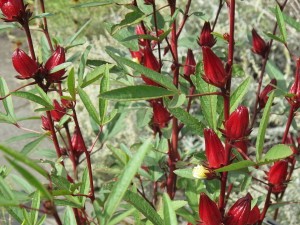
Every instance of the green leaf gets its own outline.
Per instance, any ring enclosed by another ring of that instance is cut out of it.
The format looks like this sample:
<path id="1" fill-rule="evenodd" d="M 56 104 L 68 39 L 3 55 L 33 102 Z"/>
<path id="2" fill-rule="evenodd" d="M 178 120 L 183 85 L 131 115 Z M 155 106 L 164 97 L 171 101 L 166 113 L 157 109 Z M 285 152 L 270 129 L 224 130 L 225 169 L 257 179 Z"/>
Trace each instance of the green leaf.
<path id="1" fill-rule="evenodd" d="M 214 128 L 212 129 L 216 130 L 217 123 L 217 95 L 211 95 L 207 96 L 202 96 L 200 97 L 201 109 L 205 118 L 208 123 L 209 127 Z M 215 86 L 210 85 L 203 80 L 200 76 L 198 76 L 196 77 L 196 81 L 197 89 L 198 89 L 200 93 L 209 93 L 214 92 L 217 90 Z"/>
<path id="2" fill-rule="evenodd" d="M 84 170 L 84 171 L 82 175 L 82 179 L 81 183 L 82 183 L 80 187 L 80 194 L 88 195 L 90 188 L 90 182 L 88 173 L 88 169 L 87 166 Z M 85 203 L 86 197 L 82 196 L 83 197 L 79 197 L 79 198 L 81 202 L 82 207 L 84 207 Z"/>
<path id="3" fill-rule="evenodd" d="M 77 4 L 71 8 L 82 8 L 93 7 L 104 6 L 112 4 L 116 1 L 113 0 L 103 0 L 101 1 L 91 2 L 79 4 Z"/>
<path id="4" fill-rule="evenodd" d="M 195 177 L 194 177 L 192 172 L 193 170 L 192 168 L 189 168 L 185 169 L 178 169 L 174 171 L 174 173 L 181 177 L 191 179 L 195 179 Z"/>
<path id="5" fill-rule="evenodd" d="M 108 91 L 109 91 L 109 84 L 110 86 L 109 77 L 109 68 L 107 63 L 104 75 L 101 80 L 100 83 L 100 90 L 99 92 L 100 96 L 104 93 Z M 100 97 L 99 100 L 99 112 L 101 124 L 103 124 L 105 117 L 105 116 L 107 112 L 108 102 L 107 100 Z"/>
<path id="6" fill-rule="evenodd" d="M 163 206 L 164 220 L 164 224 L 167 225 L 176 225 L 178 224 L 175 211 L 174 210 L 172 206 L 172 202 L 170 198 L 167 193 L 164 193 L 163 196 Z"/>
<path id="7" fill-rule="evenodd" d="M 111 220 L 108 224 L 109 225 L 117 225 L 121 223 L 119 222 L 121 222 L 126 218 L 132 215 L 136 210 L 135 208 L 130 208 L 132 209 L 127 209 L 122 213 L 119 214 L 113 218 Z"/>
<path id="8" fill-rule="evenodd" d="M 277 22 L 280 32 L 282 36 L 282 40 L 283 40 L 285 44 L 287 40 L 287 33 L 285 24 L 282 12 L 279 5 L 276 5 L 275 12 Z"/>
<path id="9" fill-rule="evenodd" d="M 31 20 L 36 19 L 44 18 L 53 16 L 56 14 L 48 13 L 42 13 L 37 15 L 36 15 L 30 18 Z"/>
<path id="10" fill-rule="evenodd" d="M 89 46 L 87 46 L 81 57 L 79 66 L 78 71 L 78 82 L 80 86 L 81 86 L 81 85 L 83 81 L 85 69 L 88 56 L 89 53 L 92 47 L 90 44 Z"/>
<path id="11" fill-rule="evenodd" d="M 9 121 L 10 119 L 12 123 L 16 123 L 16 116 L 14 112 L 13 104 L 11 96 L 9 96 L 2 100 L 2 102 L 4 107 L 9 117 Z M 0 96 L 3 97 L 10 93 L 6 82 L 4 79 L 5 78 L 0 77 Z"/>
<path id="12" fill-rule="evenodd" d="M 93 70 L 87 74 L 86 75 L 84 79 L 82 85 L 81 83 L 81 88 L 84 88 L 96 81 L 101 80 L 99 79 L 103 76 L 106 69 L 106 65 L 100 65 L 102 66 L 98 66 Z M 109 64 L 108 68 L 111 69 L 115 65 Z"/>
<path id="13" fill-rule="evenodd" d="M 9 162 L 24 178 L 25 179 L 33 186 L 37 188 L 47 199 L 52 199 L 52 197 L 48 190 L 45 187 L 35 176 L 30 173 L 24 168 L 11 159 L 7 157 L 5 157 Z"/>
<path id="14" fill-rule="evenodd" d="M 259 128 L 256 141 L 256 160 L 257 162 L 261 160 L 263 149 L 264 142 L 265 138 L 266 129 L 269 121 L 270 116 L 271 108 L 274 98 L 274 96 L 275 92 L 273 91 L 269 96 L 269 98 L 266 105 L 264 109 L 262 118 L 260 122 Z"/>
<path id="15" fill-rule="evenodd" d="M 112 152 L 114 157 L 123 165 L 126 165 L 128 162 L 130 158 L 130 156 L 129 156 L 122 150 L 111 145 L 107 145 L 107 146 L 111 151 Z"/>
<path id="16" fill-rule="evenodd" d="M 41 167 L 32 160 L 27 157 L 24 155 L 18 152 L 17 151 L 5 146 L 1 145 L 0 146 L 0 150 L 1 150 L 5 153 L 9 155 L 16 160 L 21 162 L 25 164 L 39 173 L 43 176 L 47 178 L 48 178 L 48 173 Z"/>
<path id="17" fill-rule="evenodd" d="M 168 104 L 168 107 L 171 108 L 177 108 L 184 104 L 186 99 L 186 95 L 184 94 L 176 94 L 171 100 Z"/>
<path id="18" fill-rule="evenodd" d="M 99 115 L 96 109 L 91 101 L 89 97 L 82 89 L 78 87 L 78 93 L 85 107 L 89 114 L 97 124 L 100 124 Z"/>
<path id="19" fill-rule="evenodd" d="M 48 105 L 51 106 L 52 106 L 52 101 L 45 91 L 43 89 L 36 85 L 35 87 L 39 94 L 41 98 L 47 102 L 48 102 Z"/>
<path id="20" fill-rule="evenodd" d="M 35 209 L 39 209 L 40 207 L 40 202 L 41 198 L 40 193 L 39 191 L 36 191 L 33 196 L 32 201 L 31 208 Z M 38 210 L 31 210 L 30 215 L 30 219 L 31 223 L 29 224 L 33 224 L 33 225 L 37 223 L 39 212 Z"/>
<path id="21" fill-rule="evenodd" d="M 100 224 L 102 217 L 102 213 L 101 208 L 98 202 L 98 201 L 97 197 L 93 203 L 93 206 L 96 218 L 97 218 L 98 224 Z"/>
<path id="22" fill-rule="evenodd" d="M 45 215 L 41 216 L 41 217 L 37 223 L 34 225 L 43 225 L 45 220 L 46 220 L 47 216 L 48 215 Z"/>
<path id="23" fill-rule="evenodd" d="M 15 207 L 13 206 L 18 207 L 19 205 L 19 204 L 16 200 L 14 201 L 7 199 L 1 196 L 0 197 L 0 207 L 10 207 L 8 206 Z"/>
<path id="24" fill-rule="evenodd" d="M 91 21 L 92 20 L 88 20 L 73 36 L 69 39 L 67 41 L 65 45 L 63 46 L 68 46 L 72 44 L 78 37 L 89 24 Z"/>
<path id="25" fill-rule="evenodd" d="M 286 158 L 292 155 L 293 153 L 292 148 L 291 150 L 290 146 L 282 144 L 279 144 L 274 146 L 267 152 L 259 163 L 259 164 L 261 163 L 272 162 L 277 161 L 277 160 Z"/>
<path id="26" fill-rule="evenodd" d="M 139 211 L 150 221 L 154 224 L 157 225 L 164 225 L 164 222 L 155 210 L 144 198 L 134 192 L 127 190 L 124 196 L 124 200 L 132 205 Z"/>
<path id="27" fill-rule="evenodd" d="M 81 204 L 78 204 L 75 200 L 74 202 L 71 198 L 66 200 L 64 199 L 54 199 L 54 204 L 57 206 L 69 206 L 73 208 L 80 208 L 78 209 L 82 208 Z M 76 198 L 72 198 L 74 199 L 78 199 L 77 196 Z M 64 197 L 66 197 L 65 195 Z M 70 197 L 69 195 L 68 197 Z"/>
<path id="28" fill-rule="evenodd" d="M 115 211 L 118 207 L 123 197 L 131 183 L 131 182 L 138 170 L 142 164 L 144 158 L 150 149 L 151 145 L 151 139 L 147 139 L 141 146 L 137 151 L 133 157 L 128 163 L 119 177 L 117 182 L 115 184 L 107 200 L 104 209 L 104 216 L 103 220 L 100 224 L 107 224 L 107 223 L 110 219 Z"/>
<path id="29" fill-rule="evenodd" d="M 264 32 L 269 38 L 284 44 L 284 40 L 282 38 L 275 35 L 269 32 Z"/>
<path id="30" fill-rule="evenodd" d="M 67 62 L 60 64 L 56 66 L 49 71 L 49 74 L 53 74 L 54 73 L 62 70 L 67 68 L 68 67 L 72 65 L 72 62 Z"/>
<path id="31" fill-rule="evenodd" d="M 251 166 L 255 166 L 256 164 L 255 162 L 248 160 L 243 160 L 245 161 L 236 162 L 238 163 L 233 163 L 227 166 L 225 166 L 215 170 L 216 172 L 220 172 L 231 171 L 238 170 L 250 167 Z"/>
<path id="32" fill-rule="evenodd" d="M 201 122 L 183 109 L 181 108 L 168 108 L 169 112 L 185 125 L 189 128 L 191 132 L 195 134 L 200 135 L 203 133 L 203 130 L 205 127 Z"/>
<path id="33" fill-rule="evenodd" d="M 100 96 L 100 98 L 112 100 L 131 101 L 144 100 L 155 99 L 163 97 L 166 97 L 173 96 L 175 93 L 164 88 L 154 86 L 144 85 L 138 85 L 136 86 L 129 86 L 117 89 L 102 93 Z"/>
<path id="34" fill-rule="evenodd" d="M 67 82 L 68 90 L 73 100 L 77 99 L 76 98 L 76 90 L 75 77 L 74 66 L 70 71 L 68 76 L 67 78 Z"/>
<path id="35" fill-rule="evenodd" d="M 63 221 L 63 225 L 68 225 L 77 224 L 75 216 L 73 211 L 71 207 L 69 206 L 67 206 L 65 212 L 64 211 Z"/>
<path id="36" fill-rule="evenodd" d="M 171 78 L 167 76 L 165 76 L 155 71 L 145 67 L 126 58 L 119 56 L 116 55 L 112 52 L 108 50 L 107 51 L 108 55 L 115 60 L 118 64 L 123 65 L 129 66 L 129 67 L 142 74 L 148 78 L 152 80 L 166 88 L 173 91 L 178 92 L 177 88 L 173 85 L 173 82 Z"/>
<path id="37" fill-rule="evenodd" d="M 13 92 L 12 95 L 15 96 L 27 99 L 28 100 L 32 101 L 47 108 L 52 109 L 53 109 L 53 105 L 48 103 L 47 101 L 40 97 L 36 95 L 29 92 L 21 91 L 16 91 L 18 92 Z"/>
<path id="38" fill-rule="evenodd" d="M 43 139 L 49 135 L 45 134 L 36 139 L 25 145 L 21 151 L 22 154 L 27 155 L 37 147 Z"/>
<path id="39" fill-rule="evenodd" d="M 299 21 L 298 21 L 294 19 L 288 15 L 286 13 L 282 12 L 283 18 L 284 16 L 284 21 L 289 25 L 295 29 L 296 29 L 296 31 L 300 32 L 300 25 Z"/>

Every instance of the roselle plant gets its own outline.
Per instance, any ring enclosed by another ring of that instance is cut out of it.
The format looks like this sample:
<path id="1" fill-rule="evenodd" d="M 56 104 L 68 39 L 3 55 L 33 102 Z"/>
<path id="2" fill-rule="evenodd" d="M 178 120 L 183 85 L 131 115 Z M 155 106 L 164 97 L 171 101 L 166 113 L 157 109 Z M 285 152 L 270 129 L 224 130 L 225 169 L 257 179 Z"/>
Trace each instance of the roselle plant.
<path id="1" fill-rule="evenodd" d="M 127 13 L 120 22 L 106 23 L 107 32 L 122 46 L 107 47 L 106 52 L 111 59 L 89 59 L 90 45 L 82 51 L 80 60 L 76 60 L 76 49 L 85 48 L 77 40 L 89 21 L 71 37 L 65 40 L 54 37 L 48 27 L 49 14 L 46 10 L 44 0 L 37 1 L 39 8 L 32 12 L 29 4 L 22 0 L 0 0 L 3 21 L 21 29 L 27 39 L 29 53 L 23 48 L 18 48 L 12 52 L 12 64 L 17 74 L 16 78 L 24 83 L 18 89 L 9 91 L 4 78 L 0 77 L 1 122 L 11 124 L 13 129 L 24 129 L 27 133 L 14 139 L 21 139 L 34 135 L 37 139 L 29 143 L 21 151 L 2 144 L 0 149 L 12 168 L 22 176 L 24 190 L 15 189 L 9 184 L 10 171 L 4 166 L 0 175 L 0 204 L 13 219 L 21 224 L 47 224 L 46 218 L 51 219 L 58 224 L 164 224 L 249 225 L 262 224 L 272 217 L 275 221 L 280 214 L 279 206 L 290 203 L 282 201 L 295 170 L 299 148 L 299 138 L 295 137 L 297 113 L 300 106 L 300 57 L 290 51 L 287 35 L 286 24 L 295 27 L 299 23 L 283 12 L 289 1 L 277 2 L 271 11 L 276 19 L 272 33 L 266 33 L 269 40 L 262 36 L 259 27 L 252 28 L 251 49 L 256 60 L 261 60 L 258 78 L 244 77 L 242 81 L 236 75 L 237 40 L 236 33 L 240 31 L 236 25 L 236 0 L 219 1 L 217 13 L 210 21 L 196 19 L 201 27 L 193 40 L 198 49 L 181 46 L 182 35 L 191 35 L 186 27 L 196 14 L 193 9 L 191 0 L 183 3 L 175 0 L 162 1 L 148 0 L 135 0 L 130 2 L 102 1 L 78 4 L 76 8 L 91 7 L 127 7 Z M 266 69 L 274 41 L 285 47 L 295 62 L 295 74 L 288 89 L 282 89 L 275 78 L 269 79 Z M 266 134 L 271 113 L 276 102 L 275 98 L 283 101 L 287 110 L 283 112 L 288 118 L 280 141 L 266 146 Z M 41 125 L 41 131 L 28 130 L 20 125 L 20 119 L 15 114 L 13 104 L 15 97 L 24 98 L 35 106 L 34 112 Z M 131 146 L 126 137 L 125 144 L 113 143 L 113 139 L 120 130 L 128 128 L 126 117 L 129 111 L 136 113 L 136 123 L 131 121 L 139 130 L 138 141 Z M 32 159 L 30 155 L 39 142 L 47 137 L 53 144 L 51 151 L 56 153 L 56 159 L 44 157 Z M 191 136 L 199 138 L 204 147 L 197 147 L 197 151 L 190 151 L 184 147 L 184 139 Z M 221 11 L 228 11 L 228 26 L 226 33 L 219 33 L 218 26 Z M 107 147 L 113 156 L 113 162 L 109 166 L 105 159 L 95 158 L 96 146 L 100 146 L 100 156 Z M 39 21 L 43 41 L 39 42 L 31 28 L 33 21 Z M 86 121 L 90 122 L 94 133 L 93 137 L 87 137 L 83 125 Z M 106 167 L 113 175 L 108 173 L 99 181 L 96 168 Z M 82 104 L 89 116 L 84 122 L 79 119 L 80 109 L 77 104 Z M 256 92 L 254 104 L 243 100 L 247 92 Z M 90 96 L 88 91 L 97 88 L 98 96 Z M 256 83 L 256 90 L 250 89 L 250 83 Z M 260 190 L 255 191 L 254 184 L 259 185 Z M 251 133 L 258 127 L 257 135 Z"/>

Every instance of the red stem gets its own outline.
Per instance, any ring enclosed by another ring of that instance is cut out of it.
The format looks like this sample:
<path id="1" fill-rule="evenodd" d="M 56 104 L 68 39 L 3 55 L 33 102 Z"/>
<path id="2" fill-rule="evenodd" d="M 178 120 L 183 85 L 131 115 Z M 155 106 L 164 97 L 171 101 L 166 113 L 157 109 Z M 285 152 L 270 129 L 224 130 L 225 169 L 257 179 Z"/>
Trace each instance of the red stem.
<path id="1" fill-rule="evenodd" d="M 265 217 L 268 209 L 271 204 L 271 200 L 270 202 L 272 190 L 272 186 L 269 186 L 268 189 L 267 197 L 266 198 L 264 207 L 260 217 L 260 219 L 258 223 L 258 225 L 261 225 L 263 220 Z"/>
<path id="2" fill-rule="evenodd" d="M 91 187 L 90 194 L 90 198 L 92 202 L 95 200 L 94 186 L 93 181 L 92 165 L 91 163 L 90 154 L 87 149 L 86 144 L 84 143 L 83 148 L 86 158 L 88 170 L 89 177 L 90 183 L 90 189 Z M 77 130 L 79 135 L 83 142 L 84 142 L 84 141 L 80 127 L 78 121 L 76 111 L 73 107 L 72 112 L 73 110 L 73 117 L 75 124 Z"/>
<path id="3" fill-rule="evenodd" d="M 223 6 L 224 5 L 223 0 L 219 0 L 219 5 L 215 20 L 214 21 L 212 28 L 212 31 L 214 31 L 216 25 L 220 14 L 221 10 Z"/>
<path id="4" fill-rule="evenodd" d="M 153 5 L 153 15 L 155 27 L 156 35 L 157 39 L 159 39 L 158 23 L 157 22 L 156 7 L 155 2 Z M 160 44 L 160 41 L 157 41 L 158 49 L 158 53 L 159 59 L 160 69 L 162 66 L 161 50 Z"/>
<path id="5" fill-rule="evenodd" d="M 179 26 L 176 36 L 177 36 L 177 39 L 179 37 L 184 27 L 186 22 L 189 17 L 188 13 L 189 13 L 190 8 L 191 4 L 191 0 L 188 0 L 186 4 L 185 11 L 183 17 L 183 19 L 180 25 Z"/>
<path id="6" fill-rule="evenodd" d="M 56 153 L 59 159 L 62 156 L 58 141 L 55 130 L 54 125 L 50 111 L 48 111 L 46 112 L 48 121 L 49 122 L 50 130 L 53 142 L 54 145 L 56 150 Z"/>
<path id="7" fill-rule="evenodd" d="M 28 86 L 36 84 L 35 80 L 34 82 L 29 83 L 17 88 L 18 89 L 16 89 L 12 91 L 6 95 L 2 97 L 0 97 L 0 101 L 3 100 L 11 95 L 11 93 L 15 92 Z"/>
<path id="8" fill-rule="evenodd" d="M 31 55 L 32 58 L 35 62 L 36 60 L 35 52 L 34 50 L 33 43 L 30 30 L 29 28 L 29 24 L 28 20 L 26 20 L 23 25 L 23 27 L 25 31 L 28 43 L 29 48 Z"/>
<path id="9" fill-rule="evenodd" d="M 290 108 L 290 110 L 288 118 L 286 125 L 285 131 L 282 139 L 282 140 L 283 145 L 286 141 L 289 131 L 290 127 L 294 117 L 295 109 L 293 105 Z"/>
<path id="10" fill-rule="evenodd" d="M 43 29 L 43 31 L 45 35 L 50 48 L 53 53 L 54 50 L 51 40 L 48 30 L 47 19 L 45 16 L 43 19 L 44 24 Z M 41 7 L 42 11 L 42 13 L 45 13 L 45 7 L 44 0 L 40 0 Z"/>

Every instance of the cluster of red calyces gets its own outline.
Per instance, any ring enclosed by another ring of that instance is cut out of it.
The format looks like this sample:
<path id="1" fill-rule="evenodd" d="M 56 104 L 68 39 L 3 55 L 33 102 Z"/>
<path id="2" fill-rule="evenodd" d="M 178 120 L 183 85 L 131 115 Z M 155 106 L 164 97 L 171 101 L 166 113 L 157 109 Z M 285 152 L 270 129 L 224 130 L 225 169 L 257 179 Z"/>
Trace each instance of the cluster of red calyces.
<path id="1" fill-rule="evenodd" d="M 38 83 L 43 83 L 44 80 L 49 84 L 62 81 L 65 70 L 63 69 L 52 73 L 52 69 L 57 66 L 65 62 L 65 51 L 63 47 L 58 46 L 51 56 L 46 62 L 45 65 L 39 64 L 28 55 L 22 50 L 18 48 L 14 52 L 12 56 L 12 62 L 15 69 L 19 74 L 16 78 L 23 79 L 28 79 L 32 78 Z"/>
<path id="2" fill-rule="evenodd" d="M 251 204 L 252 196 L 248 193 L 246 196 L 239 199 L 234 203 L 223 218 L 218 208 L 217 204 L 208 197 L 205 193 L 201 193 L 200 197 L 199 210 L 199 214 L 202 224 L 209 225 L 222 225 L 220 224 L 229 225 L 254 225 L 259 221 L 260 217 L 260 212 L 258 207 L 256 204 L 251 210 Z"/>

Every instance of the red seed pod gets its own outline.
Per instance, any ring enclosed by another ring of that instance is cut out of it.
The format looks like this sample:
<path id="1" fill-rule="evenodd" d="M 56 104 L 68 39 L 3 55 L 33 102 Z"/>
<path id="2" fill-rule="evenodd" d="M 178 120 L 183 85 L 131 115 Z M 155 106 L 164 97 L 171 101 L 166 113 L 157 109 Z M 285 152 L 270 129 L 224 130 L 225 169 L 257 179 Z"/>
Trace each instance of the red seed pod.
<path id="1" fill-rule="evenodd" d="M 77 130 L 76 129 L 73 135 L 71 140 L 73 152 L 76 157 L 79 158 L 80 156 L 84 151 L 85 145 L 84 141 L 81 137 L 81 136 Z"/>
<path id="2" fill-rule="evenodd" d="M 249 133 L 248 127 L 249 121 L 249 114 L 248 109 L 244 106 L 240 106 L 233 112 L 232 112 L 228 119 L 225 123 L 225 135 L 232 140 L 237 140 L 242 138 L 243 137 L 248 135 Z"/>
<path id="3" fill-rule="evenodd" d="M 21 0 L 0 0 L 0 8 L 2 12 L 5 17 L 5 20 L 8 22 L 18 21 L 18 20 L 24 12 L 23 3 L 23 1 Z"/>
<path id="4" fill-rule="evenodd" d="M 218 137 L 216 133 L 211 129 L 204 129 L 205 148 L 205 152 L 209 165 L 210 168 L 218 168 L 225 164 L 225 150 L 223 145 L 221 141 Z"/>
<path id="5" fill-rule="evenodd" d="M 62 106 L 67 109 L 70 109 L 74 107 L 73 102 L 73 101 L 65 99 L 61 99 Z"/>
<path id="6" fill-rule="evenodd" d="M 15 69 L 15 70 L 21 75 L 16 77 L 19 79 L 28 79 L 33 78 L 38 69 L 38 66 L 36 62 L 22 50 L 18 48 L 14 51 L 14 52 L 12 56 L 12 62 Z"/>
<path id="7" fill-rule="evenodd" d="M 49 131 L 50 130 L 50 126 L 48 118 L 44 117 L 46 116 L 41 116 L 42 124 L 42 129 L 47 130 L 45 131 Z"/>
<path id="8" fill-rule="evenodd" d="M 268 46 L 265 41 L 261 38 L 261 35 L 260 37 L 254 28 L 252 30 L 252 51 L 257 54 L 262 56 L 264 58 L 268 50 Z"/>
<path id="9" fill-rule="evenodd" d="M 221 214 L 215 202 L 212 201 L 205 193 L 201 193 L 200 195 L 199 212 L 199 216 L 201 220 L 202 223 L 200 224 L 211 225 L 221 225 L 222 219 Z"/>
<path id="10" fill-rule="evenodd" d="M 153 124 L 158 126 L 159 128 L 163 128 L 167 126 L 167 124 L 169 121 L 171 117 L 169 112 L 167 110 L 162 104 L 157 102 L 158 101 L 152 101 L 151 106 L 152 104 L 153 110 Z"/>
<path id="11" fill-rule="evenodd" d="M 52 83 L 54 82 L 58 82 L 63 78 L 61 77 L 65 74 L 65 70 L 63 69 L 56 72 L 50 74 L 51 69 L 63 63 L 65 63 L 65 51 L 63 47 L 58 46 L 51 56 L 47 61 L 44 66 L 45 68 L 48 72 L 49 73 L 46 78 L 47 80 L 48 81 Z"/>
<path id="12" fill-rule="evenodd" d="M 203 78 L 207 83 L 211 84 L 220 88 L 224 88 L 226 84 L 228 79 L 228 75 L 225 70 L 222 62 L 220 58 L 216 55 L 213 52 L 209 47 L 202 47 L 203 55 L 204 74 Z"/>
<path id="13" fill-rule="evenodd" d="M 193 74 L 195 74 L 196 66 L 196 62 L 194 56 L 194 55 L 191 49 L 188 49 L 186 60 L 184 66 L 184 74 L 185 76 L 189 76 Z"/>
<path id="14" fill-rule="evenodd" d="M 216 40 L 212 34 L 211 35 L 212 30 L 210 26 L 210 23 L 206 21 L 207 22 L 205 22 L 200 35 L 198 39 L 198 43 L 201 47 L 206 46 L 210 48 L 216 43 Z"/>
<path id="15" fill-rule="evenodd" d="M 280 193 L 284 190 L 286 186 L 285 182 L 287 182 L 288 166 L 288 162 L 285 160 L 281 160 L 279 161 L 274 163 L 274 164 L 270 169 L 268 173 L 268 182 L 273 185 L 272 192 L 273 193 Z"/>
<path id="16" fill-rule="evenodd" d="M 160 70 L 160 65 L 158 61 L 154 55 L 151 49 L 147 47 L 147 48 L 144 49 L 144 56 L 143 65 L 148 68 L 157 72 L 161 71 Z M 148 78 L 144 75 L 142 74 L 141 76 L 145 83 L 149 85 L 157 86 L 161 86 L 152 80 Z"/>
<path id="17" fill-rule="evenodd" d="M 141 25 L 137 25 L 135 28 L 135 31 L 136 35 L 144 35 L 146 34 L 142 26 Z M 145 47 L 147 44 L 147 40 L 140 38 L 139 41 L 139 45 L 143 47 Z"/>
<path id="18" fill-rule="evenodd" d="M 295 77 L 294 83 L 292 85 L 290 89 L 289 94 L 290 94 L 294 95 L 291 97 L 287 97 L 287 101 L 288 100 L 290 105 L 294 107 L 294 108 L 296 111 L 299 107 L 300 109 L 300 57 L 297 61 Z"/>
<path id="19" fill-rule="evenodd" d="M 66 111 L 66 109 L 59 104 L 57 100 L 54 100 L 53 102 L 54 108 L 55 109 L 50 111 L 50 112 L 53 120 L 57 122 L 59 122 L 61 118 L 65 115 Z"/>
<path id="20" fill-rule="evenodd" d="M 251 202 L 252 198 L 250 194 L 248 193 L 245 197 L 241 198 L 234 203 L 234 204 L 229 210 L 227 214 L 226 223 L 224 224 L 229 225 L 246 225 L 249 218 L 251 209 Z"/>
<path id="21" fill-rule="evenodd" d="M 260 217 L 260 211 L 257 205 L 255 205 L 250 212 L 249 217 L 247 223 L 247 225 L 253 225 L 257 223 L 259 221 Z"/>
<path id="22" fill-rule="evenodd" d="M 263 89 L 259 96 L 259 105 L 260 109 L 264 108 L 267 102 L 269 97 L 268 96 L 269 93 L 276 88 L 277 82 L 277 80 L 276 79 L 272 79 L 270 83 Z"/>

